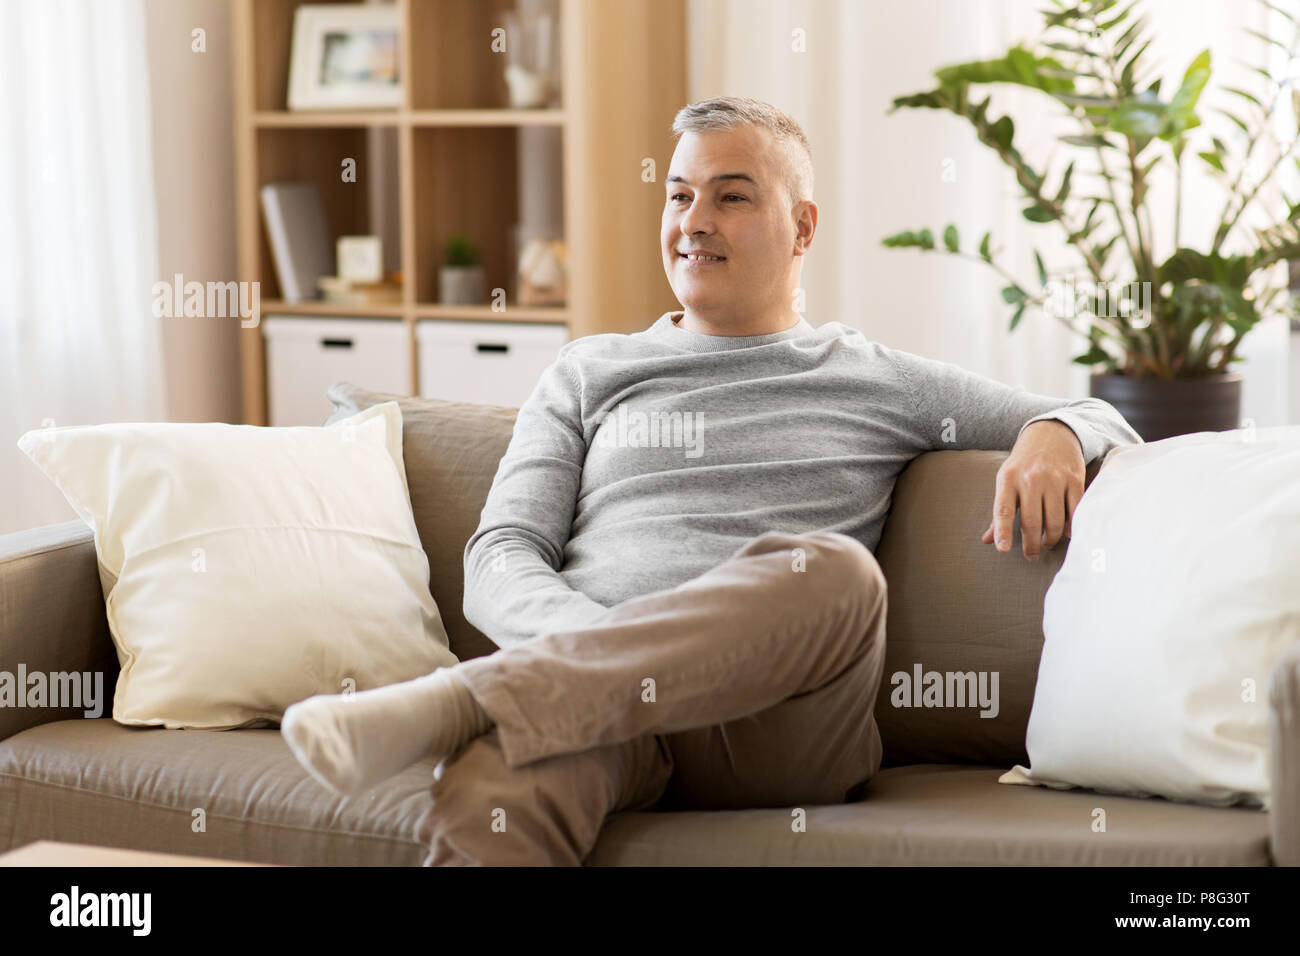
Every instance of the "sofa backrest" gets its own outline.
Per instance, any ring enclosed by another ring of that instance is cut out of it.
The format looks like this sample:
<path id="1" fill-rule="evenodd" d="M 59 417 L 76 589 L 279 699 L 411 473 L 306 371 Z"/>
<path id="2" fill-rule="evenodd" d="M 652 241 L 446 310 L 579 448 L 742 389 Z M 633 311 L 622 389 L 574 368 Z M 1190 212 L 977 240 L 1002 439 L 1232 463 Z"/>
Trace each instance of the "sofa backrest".
<path id="1" fill-rule="evenodd" d="M 877 698 L 876 713 L 887 763 L 941 762 L 1026 763 L 1025 737 L 1043 639 L 1043 596 L 1066 554 L 1066 539 L 1034 564 L 1023 559 L 1018 529 L 1010 552 L 1003 554 L 979 541 L 991 514 L 996 473 L 1007 453 L 991 451 L 947 451 L 922 454 L 902 472 L 893 493 L 890 514 L 876 552 L 888 584 L 885 670 Z M 477 524 L 498 464 L 509 443 L 517 409 L 373 393 L 342 382 L 328 391 L 336 407 L 330 422 L 382 401 L 398 401 L 403 415 L 405 463 L 415 521 L 430 564 L 430 588 L 440 610 L 453 652 L 462 660 L 491 653 L 497 646 L 463 616 L 463 551 Z M 982 674 L 986 692 L 996 688 L 996 717 L 992 707 L 962 706 L 946 691 L 964 689 L 971 678 L 978 689 Z M 944 694 L 938 698 L 924 693 L 927 673 L 942 674 Z"/>
<path id="2" fill-rule="evenodd" d="M 886 662 L 875 709 L 887 763 L 944 762 L 1029 763 L 1024 744 L 1043 642 L 1042 618 L 1045 595 L 1068 550 L 1067 537 L 1033 563 L 1024 558 L 1017 524 L 1010 551 L 1002 554 L 980 540 L 991 519 L 997 471 L 1008 453 L 1000 451 L 941 451 L 920 455 L 905 468 L 896 483 L 886 524 L 875 553 L 887 580 Z M 967 688 L 981 685 L 992 695 L 996 675 L 996 708 L 972 706 Z M 1101 466 L 1095 461 L 1085 473 L 1089 485 Z M 943 694 L 935 692 L 941 678 Z"/>

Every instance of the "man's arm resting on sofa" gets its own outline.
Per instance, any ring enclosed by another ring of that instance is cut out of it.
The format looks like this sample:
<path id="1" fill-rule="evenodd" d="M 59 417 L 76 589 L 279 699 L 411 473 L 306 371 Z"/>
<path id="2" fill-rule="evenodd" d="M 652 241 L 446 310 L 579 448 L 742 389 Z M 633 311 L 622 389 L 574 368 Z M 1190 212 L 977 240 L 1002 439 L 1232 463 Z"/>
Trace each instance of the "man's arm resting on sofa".
<path id="1" fill-rule="evenodd" d="M 20 664 L 27 674 L 102 672 L 106 699 L 99 702 L 106 717 L 110 712 L 111 692 L 119 666 L 107 625 L 92 531 L 80 520 L 0 536 L 0 671 L 12 676 L 14 693 L 26 696 L 27 688 L 16 686 Z M 0 740 L 38 724 L 84 716 L 86 708 L 19 707 L 16 702 L 0 707 Z"/>
<path id="2" fill-rule="evenodd" d="M 1295 644 L 1284 654 L 1271 675 L 1269 691 L 1269 763 L 1272 802 L 1269 813 L 1270 847 L 1276 865 L 1300 866 L 1300 644 Z"/>
<path id="3" fill-rule="evenodd" d="M 1118 445 L 1141 443 L 1142 439 L 1110 404 L 1092 397 L 1071 402 L 1014 388 L 956 365 L 888 349 L 914 401 L 914 425 L 920 445 L 930 450 L 1007 450 L 1011 452 L 998 474 L 992 514 L 981 539 L 1003 551 L 1010 550 L 1014 515 L 1019 511 L 1025 558 L 1036 561 L 1042 550 L 1050 550 L 1068 530 L 1074 509 L 1084 492 L 1086 467 Z"/>

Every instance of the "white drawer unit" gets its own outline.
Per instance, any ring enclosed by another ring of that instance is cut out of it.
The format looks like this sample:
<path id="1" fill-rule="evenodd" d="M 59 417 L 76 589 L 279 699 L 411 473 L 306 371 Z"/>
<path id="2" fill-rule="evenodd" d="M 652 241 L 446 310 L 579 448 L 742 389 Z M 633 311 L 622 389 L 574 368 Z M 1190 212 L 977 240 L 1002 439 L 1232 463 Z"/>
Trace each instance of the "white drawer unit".
<path id="1" fill-rule="evenodd" d="M 416 324 L 420 396 L 456 401 L 519 407 L 528 398 L 541 374 L 555 359 L 559 350 L 569 339 L 567 327 L 561 324 L 521 323 L 478 321 L 422 320 Z"/>
<path id="2" fill-rule="evenodd" d="M 372 391 L 409 395 L 409 334 L 402 320 L 310 318 L 291 316 L 269 316 L 261 322 L 267 353 L 268 415 L 271 426 L 321 425 L 332 412 L 332 406 L 325 391 L 336 382 L 347 381 Z"/>

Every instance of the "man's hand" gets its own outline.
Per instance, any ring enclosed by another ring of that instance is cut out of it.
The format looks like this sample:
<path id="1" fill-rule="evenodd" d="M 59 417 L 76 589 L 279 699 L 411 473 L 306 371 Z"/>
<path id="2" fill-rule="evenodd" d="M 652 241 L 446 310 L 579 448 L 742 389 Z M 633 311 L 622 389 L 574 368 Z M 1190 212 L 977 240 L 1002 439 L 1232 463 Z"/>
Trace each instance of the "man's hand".
<path id="1" fill-rule="evenodd" d="M 982 537 L 983 543 L 995 543 L 999 551 L 1010 551 L 1014 516 L 1019 506 L 1023 551 L 1028 561 L 1037 561 L 1041 549 L 1050 550 L 1060 539 L 1063 531 L 1069 536 L 1069 523 L 1084 492 L 1086 464 L 1078 438 L 1068 426 L 1057 420 L 1041 420 L 1025 428 L 997 475 L 992 521 Z"/>

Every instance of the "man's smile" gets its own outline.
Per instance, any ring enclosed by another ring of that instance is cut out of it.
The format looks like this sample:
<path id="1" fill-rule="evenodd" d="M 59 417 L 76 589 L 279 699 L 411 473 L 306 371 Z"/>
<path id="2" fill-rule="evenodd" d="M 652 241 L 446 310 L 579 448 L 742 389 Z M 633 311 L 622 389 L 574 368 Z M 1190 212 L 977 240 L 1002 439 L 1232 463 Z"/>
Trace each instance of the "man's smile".
<path id="1" fill-rule="evenodd" d="M 678 252 L 678 257 L 680 261 L 690 266 L 699 267 L 720 265 L 726 261 L 726 257 L 698 250 L 694 250 L 686 252 Z"/>

